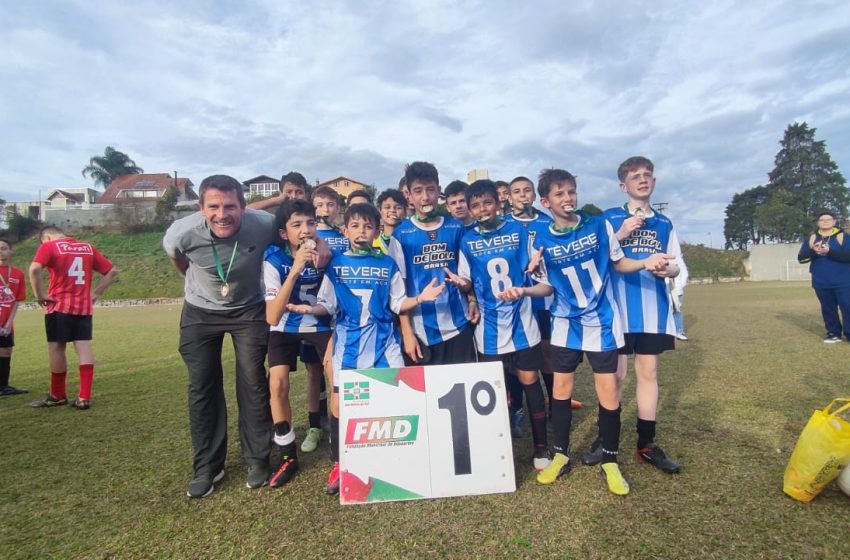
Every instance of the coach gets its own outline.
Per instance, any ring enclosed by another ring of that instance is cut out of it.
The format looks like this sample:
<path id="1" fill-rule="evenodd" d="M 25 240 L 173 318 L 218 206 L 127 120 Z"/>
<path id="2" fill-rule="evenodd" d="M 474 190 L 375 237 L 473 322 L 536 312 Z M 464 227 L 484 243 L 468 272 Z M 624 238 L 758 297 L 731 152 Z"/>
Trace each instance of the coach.
<path id="1" fill-rule="evenodd" d="M 188 370 L 188 407 L 194 458 L 194 476 L 187 489 L 187 495 L 192 498 L 205 497 L 214 491 L 214 483 L 223 478 L 227 444 L 227 424 L 221 353 L 225 332 L 231 335 L 236 357 L 236 395 L 239 412 L 239 432 L 244 461 L 248 465 L 247 486 L 255 489 L 265 484 L 269 474 L 269 459 L 273 426 L 269 406 L 269 393 L 264 364 L 268 338 L 261 274 L 264 250 L 272 241 L 275 234 L 274 215 L 247 208 L 242 185 L 234 178 L 224 175 L 214 175 L 202 180 L 199 192 L 200 212 L 176 221 L 169 227 L 163 240 L 163 246 L 173 265 L 185 278 L 185 299 L 181 317 L 179 350 Z"/>

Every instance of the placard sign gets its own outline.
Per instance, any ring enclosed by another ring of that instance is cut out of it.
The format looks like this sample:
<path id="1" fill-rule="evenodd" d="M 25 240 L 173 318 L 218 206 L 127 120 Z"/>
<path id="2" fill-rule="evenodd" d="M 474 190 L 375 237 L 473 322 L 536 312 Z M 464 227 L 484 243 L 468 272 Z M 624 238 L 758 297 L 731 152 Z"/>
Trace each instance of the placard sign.
<path id="1" fill-rule="evenodd" d="M 437 366 L 419 366 L 394 369 L 345 370 L 340 372 L 340 460 L 341 480 L 340 503 L 346 504 L 513 492 L 516 488 L 512 450 L 501 362 Z"/>

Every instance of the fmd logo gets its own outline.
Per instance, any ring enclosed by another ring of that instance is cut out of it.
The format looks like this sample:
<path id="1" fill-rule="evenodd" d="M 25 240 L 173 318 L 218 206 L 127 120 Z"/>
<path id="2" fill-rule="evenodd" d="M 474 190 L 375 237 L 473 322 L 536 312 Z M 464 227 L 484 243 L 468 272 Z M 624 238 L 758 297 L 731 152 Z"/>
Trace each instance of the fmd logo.
<path id="1" fill-rule="evenodd" d="M 398 442 L 411 442 L 416 440 L 418 429 L 418 414 L 408 416 L 401 416 L 351 419 L 347 422 L 345 445 L 384 444 Z"/>

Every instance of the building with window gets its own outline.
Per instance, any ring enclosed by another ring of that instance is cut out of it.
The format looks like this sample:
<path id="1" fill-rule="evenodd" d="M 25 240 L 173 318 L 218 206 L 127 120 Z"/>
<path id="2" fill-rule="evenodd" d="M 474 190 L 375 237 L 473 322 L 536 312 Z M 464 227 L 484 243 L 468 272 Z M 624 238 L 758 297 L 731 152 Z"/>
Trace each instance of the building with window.
<path id="1" fill-rule="evenodd" d="M 193 189 L 193 183 L 187 178 L 176 178 L 166 173 L 158 173 L 156 174 L 134 174 L 119 176 L 112 181 L 98 201 L 99 204 L 141 204 L 148 203 L 152 205 L 162 198 L 170 186 L 176 185 L 178 192 L 178 202 L 197 201 L 198 196 Z"/>
<path id="2" fill-rule="evenodd" d="M 246 198 L 256 195 L 266 197 L 277 195 L 280 191 L 280 180 L 264 175 L 258 176 L 243 182 L 245 189 L 245 194 Z"/>
<path id="3" fill-rule="evenodd" d="M 314 189 L 323 186 L 329 186 L 338 192 L 342 197 L 347 198 L 350 193 L 356 190 L 364 189 L 368 186 L 364 183 L 347 177 L 337 177 L 337 178 L 327 181 L 321 183 L 317 183 Z"/>

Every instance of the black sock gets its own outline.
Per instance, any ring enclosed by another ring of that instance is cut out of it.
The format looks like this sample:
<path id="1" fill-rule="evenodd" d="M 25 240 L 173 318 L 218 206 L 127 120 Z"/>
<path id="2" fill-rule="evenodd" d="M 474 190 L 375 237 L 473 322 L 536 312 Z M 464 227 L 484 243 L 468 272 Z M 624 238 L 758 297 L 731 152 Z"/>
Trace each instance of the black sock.
<path id="1" fill-rule="evenodd" d="M 562 400 L 558 399 L 554 399 L 550 401 L 552 413 L 551 420 L 553 431 L 553 448 L 555 452 L 569 455 L 570 433 L 570 428 L 572 417 L 571 399 Z"/>
<path id="2" fill-rule="evenodd" d="M 600 403 L 598 412 L 599 438 L 601 440 L 602 456 L 602 463 L 616 463 L 618 454 L 619 442 L 621 427 L 621 408 L 619 407 L 615 410 L 611 410 L 604 408 Z"/>
<path id="3" fill-rule="evenodd" d="M 283 445 L 278 445 L 282 456 L 288 456 L 293 458 L 297 458 L 297 450 L 296 439 L 291 442 Z M 284 436 L 290 433 L 291 429 L 290 423 L 286 421 L 282 421 L 275 424 L 275 433 L 279 436 Z"/>
<path id="4" fill-rule="evenodd" d="M 0 387 L 4 387 L 9 385 L 10 369 L 10 365 L 11 357 L 0 357 Z"/>
<path id="5" fill-rule="evenodd" d="M 553 390 L 554 374 L 549 372 L 540 372 L 546 389 L 546 393 L 548 397 L 549 401 L 549 410 L 551 414 L 553 406 Z"/>
<path id="6" fill-rule="evenodd" d="M 334 463 L 339 462 L 339 437 L 338 433 L 339 429 L 339 419 L 335 416 L 331 415 L 330 419 L 331 429 L 329 436 L 330 442 L 331 458 Z"/>
<path id="7" fill-rule="evenodd" d="M 637 432 L 638 436 L 637 445 L 637 449 L 642 449 L 653 443 L 656 435 L 656 421 L 652 420 L 645 420 L 638 418 L 637 421 Z"/>
<path id="8" fill-rule="evenodd" d="M 320 417 L 328 417 L 327 398 L 327 394 L 326 379 L 324 373 L 320 379 L 320 390 L 319 411 Z"/>
<path id="9" fill-rule="evenodd" d="M 320 419 L 320 412 L 308 412 L 308 422 L 310 428 L 321 428 Z"/>
<path id="10" fill-rule="evenodd" d="M 523 387 L 517 376 L 512 374 L 506 373 L 505 378 L 506 385 L 509 398 L 509 409 L 512 413 L 523 408 Z"/>
<path id="11" fill-rule="evenodd" d="M 531 385 L 522 385 L 528 405 L 531 421 L 533 441 L 535 447 L 547 447 L 546 415 L 543 391 L 537 379 Z"/>

